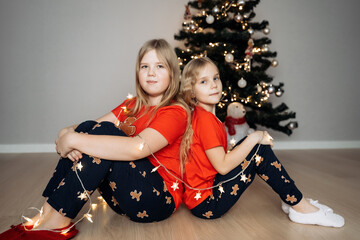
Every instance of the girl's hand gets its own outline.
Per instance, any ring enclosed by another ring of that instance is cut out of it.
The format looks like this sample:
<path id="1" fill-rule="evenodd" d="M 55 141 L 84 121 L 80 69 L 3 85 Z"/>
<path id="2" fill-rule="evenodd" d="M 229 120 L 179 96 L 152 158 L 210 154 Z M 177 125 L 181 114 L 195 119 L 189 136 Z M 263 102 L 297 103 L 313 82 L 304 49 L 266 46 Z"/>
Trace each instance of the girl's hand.
<path id="1" fill-rule="evenodd" d="M 68 155 L 74 150 L 76 150 L 71 147 L 71 141 L 74 134 L 78 134 L 73 131 L 69 131 L 65 132 L 64 134 L 64 132 L 57 138 L 55 142 L 56 146 L 56 150 L 59 155 L 64 158 Z M 71 157 L 73 156 L 72 154 Z"/>
<path id="2" fill-rule="evenodd" d="M 273 143 L 273 139 L 269 134 L 267 131 L 256 131 L 253 133 L 252 134 L 256 135 L 256 136 L 258 139 L 257 143 L 264 145 L 270 145 L 272 148 L 274 144 Z"/>
<path id="3" fill-rule="evenodd" d="M 72 150 L 67 156 L 67 159 L 68 157 L 71 161 L 76 162 L 80 159 L 82 158 L 82 153 L 80 151 L 76 150 Z"/>
<path id="4" fill-rule="evenodd" d="M 72 127 L 68 127 L 61 129 L 58 134 L 58 138 L 59 138 L 65 134 L 69 132 L 74 132 L 74 128 Z"/>

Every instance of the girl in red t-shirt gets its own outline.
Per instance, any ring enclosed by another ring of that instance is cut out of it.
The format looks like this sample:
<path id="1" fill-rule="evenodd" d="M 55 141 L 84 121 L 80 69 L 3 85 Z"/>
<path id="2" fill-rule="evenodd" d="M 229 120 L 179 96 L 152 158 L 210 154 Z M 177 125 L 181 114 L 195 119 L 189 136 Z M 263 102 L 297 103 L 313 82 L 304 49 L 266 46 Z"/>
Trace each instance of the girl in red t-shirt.
<path id="1" fill-rule="evenodd" d="M 76 126 L 65 128 L 61 130 L 56 141 L 56 149 L 61 156 L 53 176 L 50 180 L 43 194 L 46 200 L 43 206 L 43 212 L 34 217 L 27 223 L 18 225 L 0 235 L 0 239 L 16 239 L 21 234 L 22 239 L 67 239 L 73 237 L 78 232 L 71 220 L 75 218 L 92 193 L 98 188 L 100 193 L 111 208 L 119 214 L 124 214 L 134 221 L 141 222 L 159 221 L 168 217 L 178 208 L 182 201 L 183 187 L 181 180 L 180 159 L 179 149 L 183 135 L 187 128 L 191 129 L 188 117 L 190 112 L 183 100 L 175 98 L 179 90 L 179 78 L 180 72 L 176 55 L 171 46 L 163 39 L 155 39 L 145 43 L 139 51 L 136 64 L 136 98 L 125 101 L 111 112 L 95 121 L 88 121 Z"/>
<path id="2" fill-rule="evenodd" d="M 193 109 L 192 116 L 192 125 L 193 133 L 189 132 L 184 135 L 184 139 L 192 137 L 192 143 L 185 166 L 184 180 L 185 184 L 184 202 L 195 216 L 206 219 L 212 219 L 220 217 L 225 213 L 236 203 L 240 196 L 252 182 L 256 173 L 269 184 L 282 200 L 282 208 L 289 216 L 292 221 L 305 224 L 314 224 L 326 226 L 339 227 L 344 226 L 344 219 L 335 213 L 328 207 L 310 199 L 305 199 L 272 151 L 273 141 L 269 134 L 265 131 L 257 131 L 242 139 L 231 152 L 226 153 L 227 143 L 226 133 L 223 123 L 219 121 L 215 115 L 215 108 L 222 95 L 222 85 L 216 65 L 208 57 L 191 60 L 184 68 L 182 76 L 182 84 L 180 93 L 188 104 Z"/>

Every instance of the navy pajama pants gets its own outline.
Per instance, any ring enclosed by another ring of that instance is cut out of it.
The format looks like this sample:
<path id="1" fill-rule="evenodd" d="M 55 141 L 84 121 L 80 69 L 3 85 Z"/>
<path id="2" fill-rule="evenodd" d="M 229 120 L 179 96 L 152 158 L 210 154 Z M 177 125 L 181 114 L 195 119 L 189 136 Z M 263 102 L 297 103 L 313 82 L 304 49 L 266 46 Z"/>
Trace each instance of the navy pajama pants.
<path id="1" fill-rule="evenodd" d="M 47 202 L 56 210 L 64 216 L 74 219 L 88 199 L 74 171 L 77 163 L 81 163 L 83 168 L 77 171 L 89 196 L 97 189 L 110 207 L 117 213 L 126 215 L 132 220 L 138 222 L 150 222 L 163 220 L 170 216 L 175 210 L 175 203 L 162 178 L 157 172 L 150 172 L 154 167 L 147 158 L 134 161 L 113 161 L 96 158 L 83 154 L 82 160 L 81 158 L 76 164 L 67 158 L 61 158 L 58 163 L 53 176 L 50 180 L 43 193 L 43 196 L 48 198 Z M 112 135 L 127 136 L 115 126 L 112 122 L 104 122 L 98 123 L 94 121 L 86 121 L 78 126 L 75 131 L 91 134 L 100 135 Z"/>
<path id="2" fill-rule="evenodd" d="M 221 217 L 224 214 L 237 202 L 241 195 L 253 181 L 255 177 L 255 174 L 259 175 L 280 197 L 284 202 L 290 205 L 296 205 L 302 198 L 302 193 L 298 190 L 293 181 L 289 176 L 277 158 L 269 145 L 261 145 L 257 154 L 262 158 L 259 158 L 250 162 L 250 160 L 255 153 L 259 145 L 256 145 L 246 158 L 246 160 L 226 175 L 217 174 L 214 180 L 213 187 L 224 181 L 236 176 L 241 171 L 245 168 L 244 173 L 247 179 L 241 180 L 241 175 L 234 179 L 221 185 L 224 191 L 223 193 L 217 188 L 213 188 L 213 194 L 193 209 L 191 211 L 195 216 L 206 219 L 212 219 Z M 236 144 L 239 145 L 245 138 Z"/>

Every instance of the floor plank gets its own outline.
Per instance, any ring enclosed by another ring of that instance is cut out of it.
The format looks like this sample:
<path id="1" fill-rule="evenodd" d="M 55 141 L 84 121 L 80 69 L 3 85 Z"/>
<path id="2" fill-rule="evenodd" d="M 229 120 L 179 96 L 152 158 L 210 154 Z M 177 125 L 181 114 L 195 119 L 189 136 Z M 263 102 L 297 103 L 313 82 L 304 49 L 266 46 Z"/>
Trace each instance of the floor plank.
<path id="1" fill-rule="evenodd" d="M 236 205 L 222 218 L 214 220 L 203 220 L 195 217 L 183 206 L 171 217 L 161 222 L 141 224 L 133 222 L 123 216 L 117 215 L 105 204 L 101 204 L 97 198 L 97 192 L 92 197 L 93 202 L 99 203 L 93 214 L 94 223 L 92 224 L 85 220 L 79 223 L 77 227 L 80 231 L 75 240 L 105 239 L 155 239 L 159 240 L 184 239 L 190 240 L 237 239 L 359 239 L 360 231 L 360 208 L 359 204 L 360 196 L 360 149 L 337 149 L 335 150 L 281 150 L 275 151 L 278 157 L 303 194 L 330 206 L 338 213 L 344 216 L 346 223 L 344 227 L 339 229 L 304 225 L 292 223 L 280 208 L 280 201 L 277 195 L 260 178 L 256 179 L 252 185 L 242 196 Z M 0 188 L 2 192 L 0 199 L 0 232 L 4 231 L 12 224 L 18 223 L 22 214 L 32 215 L 28 207 L 41 207 L 43 200 L 40 196 L 47 182 L 51 176 L 57 161 L 57 155 L 53 153 L 30 153 L 26 154 L 0 154 Z M 87 210 L 89 206 L 85 206 L 82 212 Z"/>

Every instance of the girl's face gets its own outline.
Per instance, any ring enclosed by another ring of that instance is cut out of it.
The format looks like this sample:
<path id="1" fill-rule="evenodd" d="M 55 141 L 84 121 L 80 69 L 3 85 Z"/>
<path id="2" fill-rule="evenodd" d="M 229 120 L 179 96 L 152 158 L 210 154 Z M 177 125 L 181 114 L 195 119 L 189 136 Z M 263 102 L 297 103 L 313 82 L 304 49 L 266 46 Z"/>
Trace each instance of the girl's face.
<path id="1" fill-rule="evenodd" d="M 164 93 L 167 89 L 169 85 L 170 81 L 170 76 L 168 71 L 164 63 L 160 61 L 154 49 L 147 52 L 143 57 L 140 62 L 140 68 L 138 73 L 139 77 L 139 81 L 140 85 L 144 91 L 148 94 L 149 98 L 149 103 L 152 105 L 157 105 L 161 100 Z"/>
<path id="2" fill-rule="evenodd" d="M 207 111 L 215 113 L 215 105 L 219 102 L 222 95 L 222 84 L 219 75 L 218 69 L 214 65 L 209 63 L 205 65 L 199 73 L 195 83 L 194 87 L 193 87 L 196 100 L 198 105 L 202 107 Z"/>

